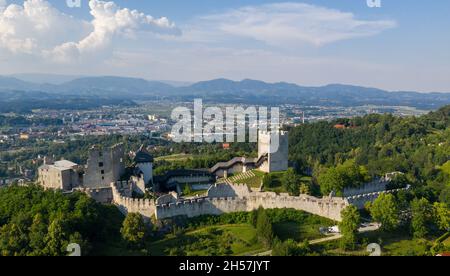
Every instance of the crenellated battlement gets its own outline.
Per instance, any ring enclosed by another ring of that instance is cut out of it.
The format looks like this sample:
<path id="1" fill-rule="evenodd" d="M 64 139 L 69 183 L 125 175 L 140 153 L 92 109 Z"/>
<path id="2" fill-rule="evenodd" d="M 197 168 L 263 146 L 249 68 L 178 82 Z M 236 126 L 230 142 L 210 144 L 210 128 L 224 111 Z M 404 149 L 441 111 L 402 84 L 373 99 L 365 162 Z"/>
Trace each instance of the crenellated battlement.
<path id="1" fill-rule="evenodd" d="M 111 184 L 113 196 L 113 201 L 125 215 L 130 212 L 140 213 L 147 218 L 154 217 L 157 219 L 164 219 L 179 216 L 194 217 L 204 215 L 219 215 L 225 213 L 237 212 L 241 211 L 246 212 L 258 209 L 260 206 L 266 209 L 285 208 L 290 208 L 300 210 L 331 219 L 337 221 L 341 220 L 340 212 L 350 204 L 348 200 L 344 198 L 330 197 L 318 198 L 306 195 L 295 196 L 291 196 L 287 194 L 278 194 L 271 192 L 253 192 L 245 185 L 238 185 L 220 184 L 212 186 L 208 192 L 208 196 L 204 197 L 189 199 L 181 199 L 174 197 L 168 198 L 168 194 L 156 200 L 140 199 L 134 199 L 126 195 L 130 188 L 131 183 L 125 182 L 118 182 Z"/>
<path id="2" fill-rule="evenodd" d="M 120 182 L 111 183 L 111 187 L 113 198 L 113 204 L 117 205 L 120 211 L 125 215 L 129 213 L 138 213 L 142 214 L 146 218 L 152 218 L 155 214 L 156 205 L 154 200 L 144 199 L 139 199 L 131 198 L 132 188 L 132 183 L 125 181 L 118 181 Z"/>
<path id="3" fill-rule="evenodd" d="M 176 203 L 156 205 L 156 218 L 161 219 L 177 216 L 183 216 L 192 217 L 209 214 L 218 215 L 225 213 L 243 211 L 251 211 L 261 207 L 268 209 L 281 208 L 291 208 L 308 212 L 338 221 L 341 219 L 340 215 L 341 211 L 349 205 L 348 200 L 341 198 L 332 198 L 328 197 L 322 198 L 317 198 L 305 195 L 301 195 L 296 197 L 285 194 L 278 195 L 272 192 L 251 192 L 246 185 L 239 185 L 220 184 L 211 187 L 207 197 L 181 201 Z"/>
<path id="4" fill-rule="evenodd" d="M 389 194 L 396 193 L 402 191 L 409 190 L 410 186 L 409 185 L 405 188 L 395 189 L 391 190 L 376 192 L 369 193 L 363 194 L 347 197 L 345 199 L 351 204 L 361 209 L 364 208 L 366 203 L 372 201 L 373 201 L 378 198 L 381 194 Z"/>

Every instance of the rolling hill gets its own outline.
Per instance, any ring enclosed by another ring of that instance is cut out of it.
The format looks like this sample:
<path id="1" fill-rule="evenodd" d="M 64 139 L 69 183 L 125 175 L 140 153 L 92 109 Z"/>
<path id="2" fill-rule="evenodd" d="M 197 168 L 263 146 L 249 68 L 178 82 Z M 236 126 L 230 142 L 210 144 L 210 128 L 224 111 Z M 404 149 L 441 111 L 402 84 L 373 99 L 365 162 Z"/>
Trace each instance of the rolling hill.
<path id="1" fill-rule="evenodd" d="M 273 105 L 288 104 L 286 103 L 321 106 L 358 106 L 370 104 L 377 105 L 400 106 L 409 106 L 422 109 L 433 110 L 450 103 L 450 93 L 423 93 L 404 91 L 391 92 L 379 89 L 348 85 L 335 84 L 319 87 L 308 87 L 284 82 L 276 83 L 268 83 L 261 81 L 247 79 L 242 81 L 235 81 L 224 79 L 219 79 L 195 83 L 187 86 L 173 86 L 164 82 L 150 81 L 143 79 L 107 76 L 100 77 L 88 77 L 76 78 L 60 84 L 36 83 L 26 81 L 12 77 L 0 77 L 0 102 L 10 102 L 22 98 L 26 95 L 27 99 L 33 98 L 46 99 L 50 100 L 61 97 L 74 99 L 79 98 L 87 99 L 122 100 L 126 101 L 167 99 L 175 101 L 191 101 L 195 98 L 201 98 L 206 102 L 211 102 Z"/>

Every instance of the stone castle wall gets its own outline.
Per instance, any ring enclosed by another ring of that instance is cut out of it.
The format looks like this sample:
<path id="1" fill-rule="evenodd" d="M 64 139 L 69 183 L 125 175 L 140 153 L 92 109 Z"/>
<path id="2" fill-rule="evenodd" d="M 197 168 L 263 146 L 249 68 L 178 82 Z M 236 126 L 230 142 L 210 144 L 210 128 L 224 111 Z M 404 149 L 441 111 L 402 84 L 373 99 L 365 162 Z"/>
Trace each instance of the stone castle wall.
<path id="1" fill-rule="evenodd" d="M 349 204 L 345 199 L 339 198 L 323 198 L 321 199 L 310 196 L 303 195 L 296 197 L 285 194 L 278 195 L 270 192 L 251 192 L 246 185 L 234 185 L 220 184 L 212 187 L 208 193 L 208 197 L 183 201 L 182 202 L 159 205 L 156 206 L 156 218 L 161 219 L 168 218 L 181 215 L 189 217 L 194 217 L 207 214 L 218 215 L 225 213 L 244 211 L 248 212 L 262 207 L 266 209 L 285 208 L 289 208 L 306 211 L 306 212 L 328 218 L 337 221 L 341 221 L 341 211 L 346 208 Z"/>
<path id="2" fill-rule="evenodd" d="M 348 188 L 344 189 L 343 194 L 344 197 L 350 197 L 352 196 L 365 194 L 377 192 L 381 192 L 386 191 L 388 183 L 388 182 L 381 178 L 382 179 L 377 179 L 369 183 L 365 184 L 360 187 L 356 188 Z"/>
<path id="3" fill-rule="evenodd" d="M 345 199 L 339 198 L 319 198 L 303 195 L 295 197 L 284 194 L 278 195 L 274 193 L 266 192 L 252 192 L 246 185 L 234 185 L 222 184 L 213 186 L 209 191 L 207 197 L 185 200 L 166 201 L 162 200 L 157 200 L 158 204 L 151 200 L 133 199 L 127 196 L 127 192 L 131 189 L 131 185 L 126 182 L 118 182 L 111 185 L 113 197 L 113 203 L 116 204 L 122 213 L 127 214 L 130 212 L 139 213 L 148 218 L 164 219 L 179 216 L 194 217 L 204 215 L 217 215 L 228 213 L 243 211 L 248 212 L 262 207 L 267 209 L 282 208 L 290 208 L 303 211 L 337 221 L 341 220 L 340 212 L 345 208 L 350 204 Z"/>
<path id="4" fill-rule="evenodd" d="M 365 206 L 367 202 L 372 202 L 376 200 L 381 194 L 388 193 L 386 194 L 392 193 L 396 193 L 402 191 L 404 191 L 410 189 L 410 185 L 408 187 L 400 189 L 397 189 L 385 191 L 374 192 L 347 197 L 346 198 L 347 201 L 351 204 L 355 206 L 359 209 L 363 209 Z"/>
<path id="5" fill-rule="evenodd" d="M 262 207 L 266 209 L 285 208 L 290 208 L 303 211 L 337 221 L 341 221 L 341 211 L 348 206 L 348 202 L 340 198 L 320 199 L 303 196 L 298 197 L 284 196 L 259 195 L 248 198 L 235 198 L 231 197 L 223 198 L 202 198 L 174 203 L 159 205 L 156 206 L 156 219 L 163 219 L 178 216 L 196 217 L 202 215 L 219 215 L 225 213 L 237 212 L 241 211 L 248 212 Z"/>
<path id="6" fill-rule="evenodd" d="M 132 188 L 132 184 L 125 181 L 123 182 L 118 182 L 111 184 L 112 196 L 112 203 L 116 205 L 123 214 L 126 215 L 129 213 L 139 213 L 146 218 L 150 218 L 155 216 L 156 205 L 153 200 L 145 199 L 135 199 L 131 198 Z"/>
<path id="7" fill-rule="evenodd" d="M 89 189 L 83 188 L 78 190 L 85 193 L 90 197 L 96 201 L 100 203 L 108 203 L 112 202 L 113 198 L 112 190 L 111 188 L 107 188 Z"/>

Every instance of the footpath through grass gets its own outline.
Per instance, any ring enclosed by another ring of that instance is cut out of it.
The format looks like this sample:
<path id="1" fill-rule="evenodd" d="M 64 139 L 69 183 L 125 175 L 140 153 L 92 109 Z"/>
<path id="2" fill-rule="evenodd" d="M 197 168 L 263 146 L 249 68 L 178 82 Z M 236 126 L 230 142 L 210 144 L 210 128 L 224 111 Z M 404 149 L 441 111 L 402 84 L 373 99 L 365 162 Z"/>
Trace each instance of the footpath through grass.
<path id="1" fill-rule="evenodd" d="M 353 250 L 342 250 L 340 247 L 340 241 L 338 240 L 324 243 L 313 246 L 313 250 L 321 255 L 328 256 L 367 256 L 370 254 L 367 250 L 367 245 L 371 243 L 376 243 L 381 245 L 382 256 L 426 256 L 430 254 L 430 250 L 439 234 L 436 233 L 428 236 L 422 239 L 414 239 L 407 229 L 400 229 L 394 232 L 387 233 L 380 230 L 361 234 L 359 236 L 360 241 Z"/>
<path id="2" fill-rule="evenodd" d="M 204 256 L 222 256 L 241 255 L 250 252 L 260 251 L 264 250 L 263 245 L 257 241 L 255 228 L 248 224 L 237 224 L 235 225 L 209 226 L 190 231 L 178 236 L 172 235 L 168 235 L 165 239 L 155 242 L 150 245 L 150 250 L 152 255 L 160 256 L 173 255 Z"/>

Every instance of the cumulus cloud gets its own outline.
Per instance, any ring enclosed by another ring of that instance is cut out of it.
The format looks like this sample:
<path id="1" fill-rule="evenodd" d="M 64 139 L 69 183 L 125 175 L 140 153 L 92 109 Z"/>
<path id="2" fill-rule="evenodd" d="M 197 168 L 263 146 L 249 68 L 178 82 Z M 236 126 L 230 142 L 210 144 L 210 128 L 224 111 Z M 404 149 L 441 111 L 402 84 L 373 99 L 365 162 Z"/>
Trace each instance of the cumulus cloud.
<path id="1" fill-rule="evenodd" d="M 166 18 L 154 18 L 136 10 L 122 9 L 113 2 L 107 2 L 95 0 L 89 0 L 90 12 L 93 18 L 91 22 L 74 18 L 54 8 L 47 0 L 27 0 L 21 5 L 12 4 L 7 6 L 5 0 L 0 0 L 0 47 L 5 49 L 15 54 L 28 54 L 41 56 L 63 62 L 73 61 L 85 54 L 95 54 L 110 47 L 114 38 L 125 38 L 136 37 L 142 32 L 159 34 L 180 35 L 180 30 Z"/>
<path id="2" fill-rule="evenodd" d="M 244 37 L 260 41 L 272 45 L 290 45 L 304 42 L 319 46 L 342 40 L 375 35 L 385 30 L 396 26 L 396 22 L 391 20 L 361 20 L 356 18 L 354 14 L 333 9 L 302 3 L 288 3 L 267 4 L 255 6 L 249 6 L 231 10 L 223 13 L 200 17 L 194 25 L 192 33 L 197 34 L 206 32 L 197 26 L 209 26 L 209 32 L 218 34 L 217 32 L 234 36 Z"/>
<path id="3" fill-rule="evenodd" d="M 94 18 L 91 23 L 93 27 L 93 31 L 87 36 L 77 42 L 69 42 L 56 46 L 51 53 L 53 57 L 60 61 L 69 61 L 85 53 L 90 53 L 104 49 L 111 44 L 111 42 L 115 36 L 135 36 L 137 32 L 150 32 L 159 34 L 180 35 L 181 31 L 171 22 L 165 17 L 157 19 L 139 12 L 137 10 L 121 9 L 113 2 L 107 2 L 95 0 L 90 0 L 89 5 L 91 14 Z"/>
<path id="4" fill-rule="evenodd" d="M 85 35 L 90 27 L 86 23 L 75 19 L 58 11 L 47 2 L 42 0 L 29 0 L 24 2 L 23 6 L 14 4 L 6 6 L 6 1 L 2 9 L 0 7 L 0 48 L 4 48 L 13 53 L 26 54 L 34 54 L 74 37 Z"/>

